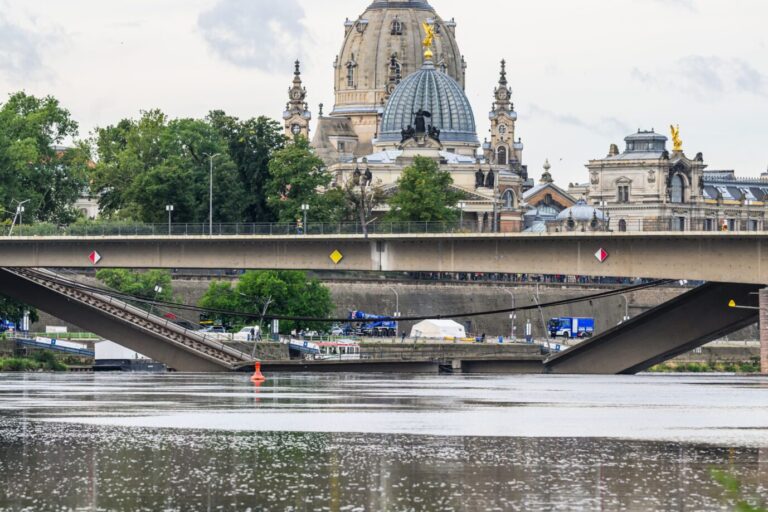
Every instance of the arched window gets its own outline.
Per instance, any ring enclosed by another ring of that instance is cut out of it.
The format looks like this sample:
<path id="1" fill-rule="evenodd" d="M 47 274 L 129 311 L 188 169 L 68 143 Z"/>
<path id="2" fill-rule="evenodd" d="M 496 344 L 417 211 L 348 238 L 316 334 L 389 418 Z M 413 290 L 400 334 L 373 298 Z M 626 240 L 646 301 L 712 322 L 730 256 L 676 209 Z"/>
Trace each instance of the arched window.
<path id="1" fill-rule="evenodd" d="M 507 151 L 506 147 L 502 146 L 500 146 L 497 150 L 497 163 L 500 165 L 507 165 L 508 163 L 508 158 Z"/>
<path id="2" fill-rule="evenodd" d="M 392 23 L 391 31 L 391 35 L 402 35 L 403 33 L 403 24 L 399 19 L 395 19 Z"/>
<path id="3" fill-rule="evenodd" d="M 627 224 L 626 220 L 622 219 L 619 222 L 619 232 L 627 232 Z"/>
<path id="4" fill-rule="evenodd" d="M 684 185 L 683 178 L 677 173 L 672 179 L 671 186 L 671 203 L 684 203 Z"/>
<path id="5" fill-rule="evenodd" d="M 347 86 L 350 87 L 354 87 L 355 83 L 355 77 L 354 64 L 350 63 L 348 64 L 347 65 Z"/>
<path id="6" fill-rule="evenodd" d="M 515 195 L 513 191 L 508 189 L 504 193 L 502 197 L 503 207 L 506 209 L 513 209 L 515 206 Z"/>

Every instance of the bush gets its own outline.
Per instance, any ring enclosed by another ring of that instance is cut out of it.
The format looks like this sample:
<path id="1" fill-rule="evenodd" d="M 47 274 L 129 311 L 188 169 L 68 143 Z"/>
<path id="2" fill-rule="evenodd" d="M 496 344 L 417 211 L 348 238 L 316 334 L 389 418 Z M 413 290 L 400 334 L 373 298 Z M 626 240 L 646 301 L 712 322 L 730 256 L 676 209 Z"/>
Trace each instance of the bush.
<path id="1" fill-rule="evenodd" d="M 9 372 L 22 372 L 36 370 L 40 368 L 39 363 L 30 359 L 18 358 L 12 358 L 8 359 L 0 359 L 0 371 Z"/>

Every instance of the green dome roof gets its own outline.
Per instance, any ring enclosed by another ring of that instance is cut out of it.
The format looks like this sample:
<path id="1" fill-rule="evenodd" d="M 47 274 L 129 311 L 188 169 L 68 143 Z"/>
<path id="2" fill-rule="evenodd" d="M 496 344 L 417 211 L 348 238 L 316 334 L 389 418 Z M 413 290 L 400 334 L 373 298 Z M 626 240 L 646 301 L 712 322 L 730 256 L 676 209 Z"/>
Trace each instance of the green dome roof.
<path id="1" fill-rule="evenodd" d="M 431 61 L 427 61 L 421 69 L 406 77 L 396 88 L 388 101 L 383 114 L 379 142 L 399 142 L 402 137 L 402 130 L 414 124 L 414 114 L 421 109 L 430 112 L 433 117 L 426 122 L 441 130 L 440 138 L 441 142 L 453 142 L 478 143 L 474 115 L 469 101 L 460 84 L 447 74 L 437 70 Z"/>

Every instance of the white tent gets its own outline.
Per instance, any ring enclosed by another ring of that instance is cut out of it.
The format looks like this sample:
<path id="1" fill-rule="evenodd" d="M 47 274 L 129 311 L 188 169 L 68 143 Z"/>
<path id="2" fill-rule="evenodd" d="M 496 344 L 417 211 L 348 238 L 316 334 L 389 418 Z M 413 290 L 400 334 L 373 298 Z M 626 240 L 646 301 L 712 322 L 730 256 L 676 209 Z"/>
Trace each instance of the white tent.
<path id="1" fill-rule="evenodd" d="M 414 326 L 411 331 L 411 338 L 445 339 L 446 338 L 466 338 L 465 328 L 460 324 L 451 320 L 427 320 L 419 323 Z"/>

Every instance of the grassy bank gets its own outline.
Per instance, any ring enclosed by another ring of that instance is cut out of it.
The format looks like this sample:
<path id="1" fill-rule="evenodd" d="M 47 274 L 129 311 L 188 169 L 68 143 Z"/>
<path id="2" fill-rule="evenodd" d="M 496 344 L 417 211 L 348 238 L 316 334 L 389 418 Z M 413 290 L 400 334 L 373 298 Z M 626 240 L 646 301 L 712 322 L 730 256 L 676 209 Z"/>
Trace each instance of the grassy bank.
<path id="1" fill-rule="evenodd" d="M 46 371 L 62 372 L 67 371 L 68 367 L 64 364 L 57 360 L 55 355 L 50 352 L 39 352 L 30 357 L 0 358 L 0 372 L 15 372 Z"/>
<path id="2" fill-rule="evenodd" d="M 760 363 L 757 358 L 748 362 L 736 363 L 683 363 L 669 362 L 652 367 L 649 371 L 655 373 L 760 373 Z"/>

